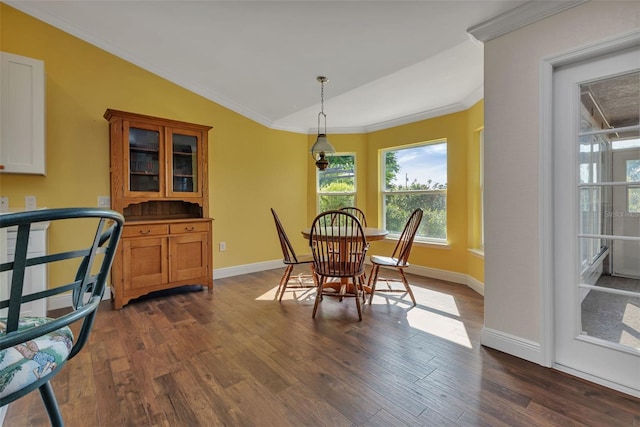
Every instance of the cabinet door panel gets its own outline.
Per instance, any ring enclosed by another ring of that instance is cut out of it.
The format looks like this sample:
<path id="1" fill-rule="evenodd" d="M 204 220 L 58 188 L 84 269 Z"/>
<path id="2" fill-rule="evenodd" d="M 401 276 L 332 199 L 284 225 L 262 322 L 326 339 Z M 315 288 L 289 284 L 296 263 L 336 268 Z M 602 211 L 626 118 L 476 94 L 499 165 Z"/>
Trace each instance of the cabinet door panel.
<path id="1" fill-rule="evenodd" d="M 124 197 L 161 197 L 164 193 L 164 183 L 162 177 L 164 173 L 164 157 L 162 149 L 163 137 L 162 126 L 123 121 L 124 143 L 124 165 L 127 169 Z"/>
<path id="2" fill-rule="evenodd" d="M 179 281 L 200 278 L 207 276 L 208 264 L 207 260 L 208 246 L 208 233 L 195 233 L 192 234 L 170 237 L 170 250 L 171 256 L 170 281 Z"/>
<path id="3" fill-rule="evenodd" d="M 163 284 L 168 282 L 167 253 L 167 241 L 166 237 L 157 238 L 123 239 L 123 253 L 125 261 L 123 267 L 125 281 L 124 285 L 125 289 L 131 289 Z"/>
<path id="4" fill-rule="evenodd" d="M 166 184 L 168 197 L 202 197 L 202 169 L 198 166 L 203 164 L 202 149 L 202 141 L 201 132 L 192 131 L 184 129 L 178 129 L 168 128 L 166 138 L 168 142 L 166 145 L 169 151 L 166 156 L 170 165 L 167 175 L 168 180 Z"/>
<path id="5" fill-rule="evenodd" d="M 4 52 L 0 52 L 0 108 L 0 170 L 5 173 L 16 173 L 45 175 L 45 120 L 46 113 L 45 106 L 45 82 L 44 61 Z"/>

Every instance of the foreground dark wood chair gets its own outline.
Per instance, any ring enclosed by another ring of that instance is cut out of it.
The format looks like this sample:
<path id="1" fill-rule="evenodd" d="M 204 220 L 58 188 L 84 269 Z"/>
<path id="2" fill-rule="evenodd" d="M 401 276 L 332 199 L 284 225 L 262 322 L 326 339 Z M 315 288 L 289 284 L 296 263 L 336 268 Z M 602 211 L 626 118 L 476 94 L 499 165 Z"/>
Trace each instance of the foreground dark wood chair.
<path id="1" fill-rule="evenodd" d="M 369 246 L 366 240 L 361 223 L 355 216 L 341 210 L 332 210 L 319 214 L 314 220 L 310 231 L 309 242 L 313 256 L 314 276 L 317 281 L 318 290 L 312 315 L 314 319 L 320 302 L 324 296 L 332 296 L 337 297 L 341 300 L 345 297 L 353 297 L 356 302 L 359 320 L 362 320 L 362 314 L 360 297 L 363 297 L 364 273 L 364 260 Z M 329 279 L 339 278 L 339 282 L 329 282 Z"/>
<path id="2" fill-rule="evenodd" d="M 125 219 L 118 212 L 91 208 L 65 208 L 40 210 L 0 215 L 0 228 L 17 227 L 14 261 L 0 263 L 0 275 L 9 282 L 0 284 L 8 287 L 8 299 L 0 300 L 0 308 L 7 316 L 0 319 L 0 407 L 24 396 L 34 390 L 39 389 L 52 426 L 63 426 L 63 420 L 50 381 L 60 371 L 67 361 L 77 355 L 87 341 L 94 322 L 98 306 L 104 293 L 107 279 Z M 49 221 L 52 229 L 61 225 L 73 233 L 72 240 L 78 241 L 87 236 L 86 245 L 67 248 L 58 252 L 28 259 L 28 245 L 32 224 Z M 21 317 L 21 308 L 24 304 L 68 291 L 72 292 L 72 311 L 56 318 L 44 317 Z M 43 264 L 50 265 L 56 263 L 58 274 L 69 271 L 70 277 L 61 283 L 51 283 L 49 289 L 28 294 L 23 293 L 25 271 L 30 267 Z M 79 322 L 80 330 L 75 340 L 69 325 Z M 84 233 L 89 226 L 93 227 L 90 232 Z"/>
<path id="3" fill-rule="evenodd" d="M 295 267 L 299 265 L 308 265 L 310 269 L 313 262 L 312 254 L 306 254 L 298 256 L 295 252 L 275 210 L 271 207 L 271 212 L 273 216 L 279 240 L 283 255 L 283 263 L 287 265 L 276 292 L 276 297 L 280 302 L 287 288 L 293 287 L 297 289 L 308 289 L 315 288 L 316 284 L 311 273 L 305 274 L 301 273 L 291 279 L 291 275 Z"/>
<path id="4" fill-rule="evenodd" d="M 370 289 L 370 297 L 369 302 L 371 305 L 376 289 L 377 281 L 384 281 L 387 286 L 382 292 L 397 292 L 408 293 L 415 307 L 416 303 L 415 298 L 403 270 L 409 266 L 408 260 L 415 236 L 424 212 L 420 209 L 416 209 L 410 216 L 406 223 L 403 231 L 390 257 L 374 255 L 369 257 L 373 267 L 369 277 L 368 286 Z M 400 280 L 392 278 L 385 278 L 379 277 L 379 271 L 380 267 L 386 267 L 395 269 L 399 274 Z M 400 282 L 404 285 L 404 289 L 395 288 L 390 285 L 395 282 Z"/>

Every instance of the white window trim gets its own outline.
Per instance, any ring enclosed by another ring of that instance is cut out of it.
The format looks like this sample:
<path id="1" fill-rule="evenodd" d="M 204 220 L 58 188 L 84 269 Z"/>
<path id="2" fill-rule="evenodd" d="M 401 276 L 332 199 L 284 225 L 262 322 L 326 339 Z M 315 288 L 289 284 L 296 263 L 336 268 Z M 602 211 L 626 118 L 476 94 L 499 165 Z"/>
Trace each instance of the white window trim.
<path id="1" fill-rule="evenodd" d="M 330 162 L 330 156 L 352 156 L 354 160 L 354 192 L 320 192 L 320 175 L 321 171 L 316 168 L 316 209 L 320 214 L 320 204 L 321 206 L 320 197 L 323 196 L 347 196 L 352 195 L 354 201 L 353 206 L 357 206 L 357 190 L 358 186 L 357 179 L 357 157 L 355 152 L 337 152 L 328 157 Z"/>
<path id="2" fill-rule="evenodd" d="M 382 197 L 380 206 L 381 212 L 382 224 L 386 225 L 386 216 L 385 201 L 387 195 L 408 194 L 433 194 L 442 193 L 447 194 L 448 189 L 428 190 L 391 191 L 386 191 L 386 184 L 385 180 L 386 172 L 386 164 L 384 157 L 387 152 L 400 150 L 429 145 L 444 144 L 447 146 L 447 160 L 448 158 L 448 140 L 445 138 L 401 146 L 385 148 L 380 151 L 381 171 L 380 181 L 381 195 Z M 416 235 L 414 239 L 414 244 L 419 244 L 420 246 L 450 249 L 447 236 L 445 239 L 421 237 Z M 386 239 L 394 240 L 398 240 L 401 234 L 389 234 Z M 448 221 L 445 231 L 448 236 Z"/>

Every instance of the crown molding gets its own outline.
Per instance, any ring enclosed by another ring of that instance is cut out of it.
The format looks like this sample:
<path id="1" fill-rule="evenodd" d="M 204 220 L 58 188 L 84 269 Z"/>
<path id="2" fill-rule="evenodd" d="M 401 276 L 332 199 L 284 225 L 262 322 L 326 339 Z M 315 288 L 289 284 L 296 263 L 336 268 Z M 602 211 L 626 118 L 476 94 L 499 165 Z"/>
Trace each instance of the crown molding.
<path id="1" fill-rule="evenodd" d="M 556 14 L 589 1 L 589 0 L 546 1 L 541 1 L 533 0 L 523 4 L 502 14 L 467 29 L 467 33 L 476 39 L 482 42 L 486 42 L 535 22 Z"/>

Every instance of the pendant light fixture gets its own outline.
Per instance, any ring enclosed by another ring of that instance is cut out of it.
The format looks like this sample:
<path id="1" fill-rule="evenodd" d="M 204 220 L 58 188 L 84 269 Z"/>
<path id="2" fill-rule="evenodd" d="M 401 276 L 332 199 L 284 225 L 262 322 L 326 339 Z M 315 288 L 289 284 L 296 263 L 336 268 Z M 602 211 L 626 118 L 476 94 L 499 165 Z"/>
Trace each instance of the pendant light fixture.
<path id="1" fill-rule="evenodd" d="M 318 116 L 318 129 L 317 127 L 318 134 L 317 138 L 311 149 L 311 154 L 316 163 L 316 165 L 320 171 L 327 169 L 328 164 L 328 159 L 326 159 L 326 154 L 335 153 L 335 149 L 328 141 L 326 133 L 326 115 L 324 112 L 324 84 L 329 80 L 323 76 L 318 76 L 317 80 L 321 85 L 321 110 Z M 324 125 L 322 131 L 320 125 L 321 117 L 322 117 Z"/>

